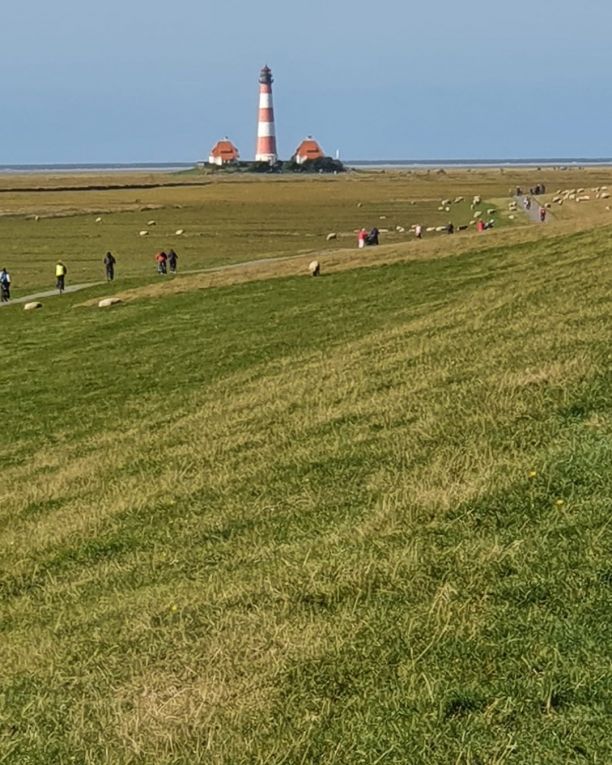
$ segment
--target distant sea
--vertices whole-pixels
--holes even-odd
[[[342,160],[348,167],[393,168],[455,168],[538,167],[561,167],[612,166],[612,157],[592,158],[581,157],[571,158],[526,158],[506,159],[502,158],[484,159],[403,159],[355,160]],[[99,172],[131,172],[138,171],[161,172],[173,172],[189,169],[195,166],[196,162],[160,162],[156,163],[95,163],[61,164],[0,164],[0,173],[76,173]]]
[[[493,168],[502,167],[572,167],[595,166],[612,166],[612,158],[579,158],[528,158],[506,159],[501,158],[485,159],[467,159],[403,160],[357,160],[353,161],[343,160],[346,165],[358,167],[395,168],[450,168],[454,167],[463,168],[489,167]]]

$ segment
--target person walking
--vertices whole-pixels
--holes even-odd
[[[361,228],[359,232],[358,233],[358,246],[360,249],[365,247],[368,234],[367,230],[365,228]]]
[[[104,259],[105,270],[106,274],[106,278],[109,282],[114,280],[114,269],[116,262],[115,258],[109,250]]]
[[[67,274],[67,269],[64,263],[60,259],[56,265],[55,270],[56,282],[56,286],[60,294],[64,293],[65,287],[65,278]]]
[[[169,269],[170,273],[177,273],[177,264],[178,256],[174,250],[170,249],[168,256],[168,261]]]
[[[422,239],[423,229],[421,224],[417,224],[415,227],[415,237],[418,239]]]
[[[10,275],[4,267],[0,272],[0,290],[1,302],[5,303],[9,302],[10,298],[10,292],[11,280]]]
[[[375,226],[369,233],[366,237],[366,245],[371,246],[375,246],[379,244],[379,229]]]
[[[545,207],[541,206],[540,209],[539,214],[540,222],[543,223],[547,220],[546,219],[547,212]]]
[[[157,270],[160,275],[163,274],[165,275],[167,272],[167,254],[163,251],[157,253],[156,258],[157,266]]]

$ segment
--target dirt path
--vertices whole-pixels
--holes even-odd
[[[540,210],[542,206],[535,198],[528,195],[517,196],[517,202],[519,209],[523,211],[532,222],[540,223]],[[530,209],[526,209],[524,206],[524,202],[528,197],[531,201]],[[546,216],[545,223],[549,223],[549,215],[547,209]]]
[[[58,297],[59,295],[57,289],[53,289],[11,299],[9,303],[0,304],[0,306],[4,306],[17,304],[21,304],[49,297]],[[88,283],[70,285],[65,288],[64,293],[72,293],[91,287],[97,286],[105,282],[92,282]]]
[[[190,274],[211,273],[242,268],[255,267],[262,264],[304,257],[304,253],[294,255],[255,259],[241,262],[200,269],[191,269],[182,271],[177,276]],[[60,297],[56,288],[11,299],[9,303],[0,303],[0,307],[21,304],[51,297]],[[104,281],[91,282],[69,285],[65,288],[64,293],[68,294],[73,293],[104,284]]]

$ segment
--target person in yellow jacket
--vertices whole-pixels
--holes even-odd
[[[67,269],[64,263],[60,259],[56,265],[55,269],[56,281],[56,286],[60,294],[62,294],[65,288],[65,278],[67,273]]]

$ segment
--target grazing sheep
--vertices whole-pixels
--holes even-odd
[[[115,297],[103,299],[98,302],[98,307],[103,308],[110,307],[122,303],[122,299]]]
[[[608,192],[604,192],[600,194],[600,198],[602,199],[606,199],[610,198],[610,194]]]
[[[179,229],[175,231],[175,235],[180,236],[184,234],[184,229]]]
[[[454,203],[457,204],[461,203],[464,199],[464,197],[463,196],[459,196],[455,198]]]
[[[337,233],[333,232],[327,235],[326,239],[328,242],[333,240],[337,239]]]
[[[320,263],[316,260],[312,260],[314,261],[311,261],[308,267],[309,272],[311,276],[315,277],[320,275]]]
[[[154,226],[156,225],[156,221],[154,220],[149,220],[147,223],[148,226]]]
[[[24,305],[24,310],[28,311],[43,308],[42,303],[36,302],[29,302]]]
[[[430,233],[435,231],[435,227],[430,226],[425,229],[426,232]]]
[[[148,236],[149,232],[146,230],[142,230],[139,232],[139,236],[142,237]]]
[[[95,220],[96,223],[101,223],[102,221],[102,217],[97,217]]]
[[[481,202],[481,197],[477,195],[473,197],[473,204],[475,205],[479,205]]]
[[[496,213],[496,209],[494,208],[489,208],[487,211],[487,215],[490,216],[495,214]]]
[[[482,211],[477,211],[473,214],[473,218],[475,219],[479,219],[478,218],[482,217]]]

